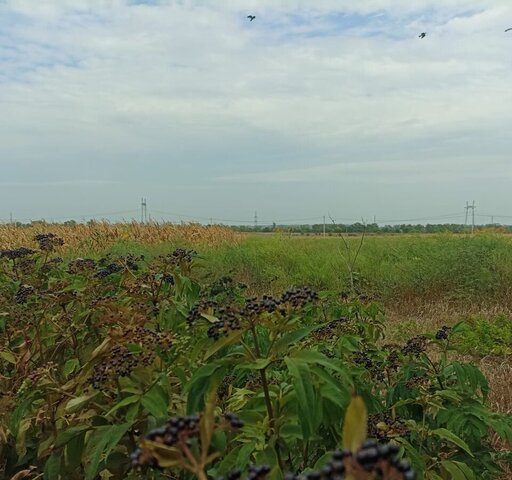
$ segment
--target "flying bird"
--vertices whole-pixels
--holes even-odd
[[[256,17],[255,15],[254,15],[248,15],[247,18],[248,18],[251,23]]]
[[[422,39],[426,37],[427,33],[426,32],[422,32],[419,36],[419,38],[423,38]]]
[[[512,31],[512,28],[509,28],[505,30],[505,32]]]

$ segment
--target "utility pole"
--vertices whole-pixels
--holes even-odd
[[[472,208],[472,228],[471,232],[472,234],[474,233],[475,221],[475,202],[473,199]]]
[[[254,218],[254,229],[256,230],[258,226],[258,220],[257,211],[255,211]]]
[[[466,225],[467,227],[469,210],[471,209],[472,213],[471,218],[471,231],[472,235],[474,233],[475,221],[475,211],[476,205],[475,207],[475,203],[474,199],[471,205],[470,205],[468,201],[466,201],[465,212],[465,227]]]
[[[142,198],[141,201],[141,223],[143,223],[147,222],[147,202],[146,198]]]
[[[324,214],[323,219],[323,235],[325,238],[326,234],[326,217]]]
[[[10,213],[10,223],[12,226],[13,222],[13,215],[11,211]]]

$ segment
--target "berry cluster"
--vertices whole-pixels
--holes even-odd
[[[241,478],[242,474],[241,470],[237,469],[235,469],[228,472],[225,477],[223,476],[217,477],[217,479],[215,480],[238,480]]]
[[[20,248],[8,250],[1,250],[0,253],[0,258],[6,258],[9,260],[13,260],[31,255],[35,253],[35,251],[31,249],[23,247],[20,247]]]
[[[229,423],[231,427],[231,428],[238,429],[243,427],[244,423],[235,413],[231,412],[227,412],[224,416],[224,417]]]
[[[138,271],[139,270],[139,266],[137,262],[143,259],[143,257],[138,257],[134,255],[130,254],[125,257],[121,257],[119,260],[123,262],[127,269],[134,271]]]
[[[190,440],[199,436],[201,419],[200,415],[192,415],[190,416],[177,416],[172,418],[163,426],[155,429],[151,431],[146,435],[145,440],[162,444],[170,447],[175,446],[182,449],[191,446]],[[150,450],[143,445],[132,453],[130,457],[132,462],[132,466],[136,467],[146,465],[153,466],[157,466],[157,462]],[[235,413],[226,413],[225,418],[231,428],[237,429],[243,427],[244,424]],[[220,426],[217,418],[216,427]]]
[[[36,259],[34,258],[24,258],[20,260],[16,266],[17,270],[22,273],[27,275],[34,272],[36,265]]]
[[[296,308],[302,307],[308,303],[314,302],[318,300],[318,294],[308,287],[303,287],[301,288],[292,288],[283,293],[280,299],[280,303],[287,303]]]
[[[442,326],[440,330],[438,330],[435,336],[436,339],[439,340],[447,340],[450,332],[451,328],[447,326]]]
[[[41,250],[47,252],[52,252],[55,248],[64,245],[64,240],[56,235],[52,233],[48,233],[46,234],[41,234],[35,235],[34,240],[37,241]]]
[[[14,299],[17,304],[23,304],[27,302],[29,296],[34,292],[34,288],[30,285],[26,285],[22,284],[18,289],[15,295]]]
[[[221,319],[217,321],[210,325],[207,332],[208,337],[218,341],[221,335],[227,335],[231,332],[235,330],[239,330],[241,328],[239,319],[234,311],[230,310],[220,309],[219,314],[221,315]]]
[[[400,461],[397,457],[399,450],[398,446],[392,443],[386,444],[378,444],[376,441],[368,440],[363,445],[360,450],[353,454],[350,450],[338,450],[334,452],[331,459],[321,470],[308,472],[305,476],[301,476],[293,474],[287,474],[284,480],[342,480],[346,478],[363,478],[386,479],[417,480],[416,474],[407,461]]]
[[[242,312],[242,315],[246,316],[255,315],[259,315],[263,313],[272,313],[279,309],[280,301],[268,295],[264,295],[260,300],[255,297],[249,298],[246,303]]]
[[[27,375],[27,379],[34,383],[35,383],[43,377],[49,374],[50,374],[56,369],[57,365],[55,362],[50,362],[46,363],[40,367],[32,371]]]
[[[107,277],[122,270],[122,266],[118,263],[114,262],[107,265],[107,266],[95,273],[95,277],[102,279]]]
[[[405,346],[401,349],[402,353],[406,354],[410,354],[416,356],[418,356],[426,350],[427,342],[427,337],[423,336],[424,335],[420,335],[412,338],[408,340]]]
[[[340,326],[347,323],[348,319],[346,317],[342,317],[333,320],[328,323],[322,327],[315,331],[315,338],[323,338],[330,337],[335,334]]]
[[[76,274],[82,272],[91,271],[96,269],[96,264],[95,260],[88,258],[85,259],[79,258],[69,262],[67,271],[71,274]]]
[[[51,269],[60,264],[63,263],[63,259],[60,257],[56,257],[47,261],[41,268],[42,271],[47,273],[47,272],[51,271]]]
[[[218,305],[217,301],[209,300],[203,300],[193,307],[187,317],[187,322],[190,327],[194,323],[202,318],[202,314],[207,313],[212,314]]]
[[[167,255],[168,259],[172,265],[179,266],[185,264],[190,264],[198,253],[193,250],[184,249],[180,248],[176,248],[172,253]]]
[[[111,349],[109,357],[94,367],[92,374],[88,381],[91,386],[96,389],[100,389],[113,377],[128,377],[136,367],[140,365],[149,365],[152,361],[154,357],[151,353],[141,354],[136,355],[131,352],[124,346],[117,345]]]
[[[398,418],[394,417],[387,413],[381,412],[382,413],[370,414],[368,418],[368,435],[381,441],[387,441],[393,437],[400,436],[402,437],[407,436],[410,432],[404,422]]]
[[[171,286],[175,284],[175,281],[174,276],[168,273],[164,273],[162,277],[162,281],[166,284],[171,285]]]
[[[159,346],[163,350],[168,350],[172,345],[172,337],[170,334],[163,332],[156,332],[140,326],[128,327],[122,334],[122,337],[126,340],[144,346],[151,351],[154,351],[155,346]]]
[[[211,294],[213,295],[217,295],[228,291],[233,288],[233,286],[234,282],[232,278],[227,276],[223,276],[225,277],[222,277],[212,284],[211,289]]]
[[[354,363],[363,367],[368,370],[372,369],[373,367],[373,361],[369,358],[368,353],[366,350],[362,350],[354,353],[353,356]]]
[[[230,387],[234,380],[234,377],[231,375],[226,375],[220,384],[217,389],[217,395],[220,400],[222,400],[229,396]]]
[[[426,376],[421,376],[415,375],[410,378],[409,378],[405,384],[407,388],[412,389],[416,388],[427,387],[430,383],[430,379]]]
[[[240,330],[240,321],[235,317],[228,320],[220,320],[211,324],[208,328],[207,334],[208,338],[212,338],[214,340],[218,340],[222,335],[226,336],[230,334],[233,330]]]

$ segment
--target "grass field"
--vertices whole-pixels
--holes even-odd
[[[270,464],[273,479],[282,480],[284,472],[320,468],[347,432],[340,428],[350,409],[352,392],[359,392],[369,413],[368,436],[399,444],[424,480],[511,478],[512,388],[510,384],[512,344],[512,237],[496,234],[468,236],[443,235],[348,237],[298,237],[283,235],[240,235],[221,227],[95,224],[71,227],[40,224],[29,228],[0,227],[0,467],[9,478],[162,479],[170,476],[146,467],[156,462],[170,467],[172,478],[189,479],[190,475],[172,471],[181,468],[200,478],[223,476],[233,467],[244,469],[249,463]],[[157,428],[172,416],[177,426],[192,413],[201,413],[200,440],[196,417],[188,417],[190,443],[176,443],[174,424],[168,424],[170,440]],[[358,414],[355,428],[366,433],[364,414]],[[357,470],[362,464],[348,462],[346,468]],[[227,414],[228,424],[219,420],[218,414]]]

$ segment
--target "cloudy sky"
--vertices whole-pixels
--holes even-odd
[[[476,200],[478,220],[512,222],[512,32],[512,1],[501,0],[138,0],[0,0],[0,220],[14,219],[83,219],[94,215],[113,219],[138,217],[140,197],[147,197],[149,211],[154,219],[251,222],[256,210],[261,222],[318,221],[328,213],[341,222],[363,218],[383,222],[402,220],[463,221],[465,200]],[[249,13],[257,16],[253,23],[246,20]],[[417,38],[425,30],[427,38]]]

